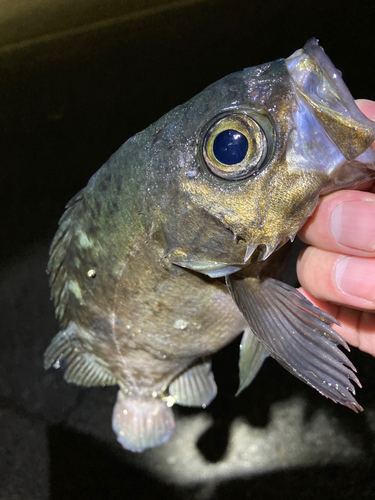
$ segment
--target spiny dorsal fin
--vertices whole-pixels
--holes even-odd
[[[76,226],[75,222],[83,209],[82,203],[83,203],[85,189],[83,189],[73,197],[66,206],[66,209],[59,221],[59,227],[52,242],[50,249],[50,256],[47,271],[50,276],[51,298],[53,298],[56,309],[56,315],[62,323],[65,316],[69,300],[69,289],[67,285],[68,279],[68,266],[66,260],[67,252],[70,244],[76,232]]]
[[[64,378],[67,382],[82,386],[90,387],[91,386],[116,385],[117,381],[110,371],[106,367],[102,366],[99,360],[91,353],[86,352],[69,327],[67,330],[60,331],[52,340],[44,355],[44,367],[47,369],[54,365],[58,368],[60,364],[60,360],[63,359],[67,362],[68,366],[64,374]]]

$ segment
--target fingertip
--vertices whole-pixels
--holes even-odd
[[[333,281],[338,289],[345,298],[348,304],[357,307],[367,309],[373,309],[375,306],[375,286],[372,278],[375,274],[375,261],[372,259],[348,256],[343,256],[336,261],[334,268]]]
[[[375,121],[375,102],[371,100],[363,99],[357,99],[356,102],[357,105],[362,112],[364,114],[370,119]]]

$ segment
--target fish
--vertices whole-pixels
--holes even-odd
[[[315,38],[290,56],[227,75],[125,142],[91,178],[86,187],[68,202],[51,245],[48,269],[52,296],[61,328],[44,353],[45,369],[64,367],[64,380],[82,386],[119,386],[111,425],[122,448],[138,453],[166,442],[174,432],[173,404],[205,408],[216,396],[217,388],[211,366],[211,355],[242,334],[239,362],[239,393],[251,383],[269,354],[289,372],[330,399],[357,412],[363,410],[355,398],[355,385],[361,386],[354,366],[341,348],[350,349],[333,327],[337,320],[308,301],[300,292],[280,280],[294,237],[316,207],[321,195],[375,178],[375,154],[371,146],[375,138],[375,124],[361,113],[340,74]]]

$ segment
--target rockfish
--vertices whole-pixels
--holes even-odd
[[[292,240],[314,210],[321,194],[358,184],[375,176],[375,152],[369,147],[375,138],[375,125],[360,112],[340,75],[314,38],[292,56],[230,74],[126,141],[68,204],[50,250],[49,271],[53,297],[61,329],[45,352],[45,367],[58,366],[65,360],[64,380],[83,386],[119,385],[112,426],[122,447],[136,452],[165,443],[174,428],[173,404],[206,407],[216,395],[217,390],[209,357],[244,331],[240,355],[240,391],[251,382],[268,353],[290,372],[332,400],[360,412],[352,381],[359,385],[354,366],[338,346],[349,347],[330,325],[337,320],[314,306],[295,289],[279,280]]]

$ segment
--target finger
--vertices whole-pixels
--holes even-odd
[[[298,290],[305,295],[313,304],[332,315],[340,322],[341,326],[332,325],[333,329],[337,331],[350,345],[357,347],[363,351],[375,356],[375,314],[368,311],[362,311],[349,308],[344,306],[340,306],[317,299],[302,288]]]
[[[315,247],[308,247],[301,253],[297,262],[297,274],[300,282],[304,289],[319,299],[325,300],[355,308],[369,310],[375,310],[375,282],[373,277],[375,276],[375,259],[348,256],[333,252],[326,251]]]
[[[364,115],[366,116],[373,121],[375,121],[375,102],[373,101],[368,100],[364,99],[359,99],[355,101],[357,105]],[[371,147],[375,149],[375,141],[374,141]]]
[[[375,102],[370,100],[364,99],[357,99],[356,102],[357,105],[362,112],[364,114],[369,118],[375,121]]]
[[[375,196],[349,191],[340,191],[323,197],[313,216],[307,222],[300,232],[299,237],[305,242],[332,251],[362,256],[371,256],[375,249],[375,228],[373,223],[375,212]],[[375,101],[360,99],[355,102],[363,113],[375,122]],[[358,187],[367,191],[375,192],[375,182],[370,182]],[[362,205],[361,201],[371,201]],[[375,141],[372,146],[375,148]]]
[[[333,193],[324,197],[313,215],[299,233],[299,237],[305,242],[323,249],[344,254],[367,257],[375,257],[375,194],[367,192],[346,190]]]

